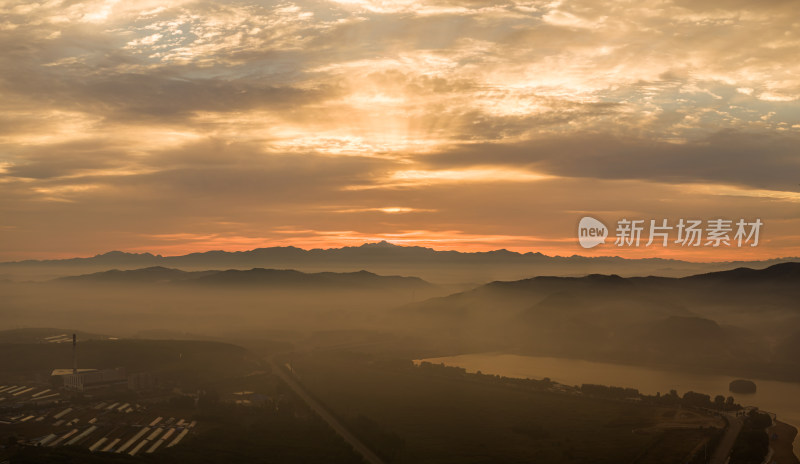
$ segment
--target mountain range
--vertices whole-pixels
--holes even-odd
[[[92,257],[51,260],[31,260],[0,263],[0,278],[12,280],[46,280],[58,277],[117,269],[126,270],[157,266],[182,270],[233,269],[246,270],[256,268],[291,269],[306,272],[352,272],[364,270],[383,275],[414,275],[434,283],[449,284],[482,283],[497,280],[515,280],[538,275],[580,276],[592,273],[617,274],[624,276],[658,275],[675,277],[745,267],[757,269],[798,258],[782,258],[763,261],[746,261],[699,263],[660,258],[626,259],[618,257],[550,256],[535,252],[519,253],[503,249],[485,252],[442,251],[418,246],[399,246],[384,241],[353,247],[308,250],[295,247],[274,247],[232,252],[218,250],[175,256],[164,256],[147,253],[131,253],[114,251]]]

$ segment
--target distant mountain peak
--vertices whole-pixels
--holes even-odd
[[[95,257],[106,257],[111,258],[120,257],[135,256],[152,257],[157,256],[148,252],[142,253],[133,253],[116,250],[112,250],[105,253],[95,255]]]
[[[589,280],[604,281],[621,281],[626,279],[616,274],[603,274],[595,273],[593,274],[588,274],[585,278]]]
[[[385,240],[378,242],[367,242],[361,245],[359,248],[399,248],[400,246],[389,242]]]

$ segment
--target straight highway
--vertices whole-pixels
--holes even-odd
[[[357,438],[337,419],[329,412],[320,403],[310,396],[293,376],[289,374],[277,364],[274,360],[270,360],[270,365],[277,376],[282,380],[314,411],[358,453],[370,464],[387,464],[381,459]]]

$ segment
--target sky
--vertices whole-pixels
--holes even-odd
[[[92,255],[113,250],[173,255],[213,249],[238,250],[284,245],[328,248],[378,241],[469,251],[501,249],[559,255],[658,257],[711,261],[800,256],[800,11],[793,0],[557,1],[392,0],[228,1],[0,1],[0,261]],[[602,220],[612,231],[620,219],[663,220],[675,225],[681,219],[763,221],[758,246],[615,246],[612,240],[589,250],[579,247],[576,227],[584,215]]]

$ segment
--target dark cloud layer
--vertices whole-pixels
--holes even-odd
[[[799,174],[800,170],[800,136],[793,134],[744,133],[730,130],[712,134],[706,138],[685,143],[671,143],[655,140],[616,137],[608,134],[577,134],[502,145],[488,144],[468,145],[424,158],[432,167],[451,166],[479,166],[487,163],[522,167],[559,176],[610,179],[647,180],[670,183],[704,182],[779,191],[800,192]]]

